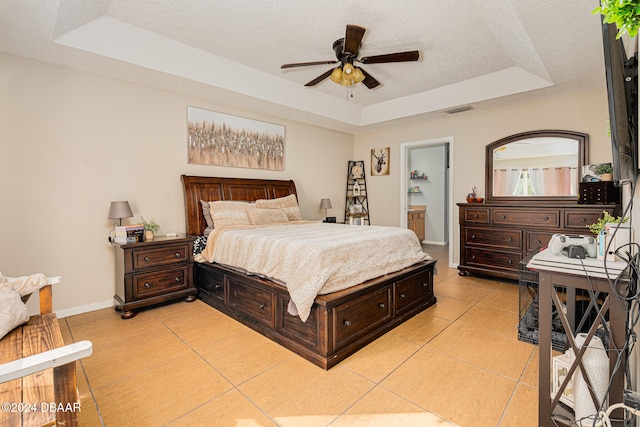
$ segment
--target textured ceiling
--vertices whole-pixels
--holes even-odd
[[[326,0],[322,2],[267,0],[164,0],[0,0],[0,51],[16,54],[215,100],[224,95],[224,103],[355,133],[411,117],[442,114],[446,110],[468,104],[479,110],[485,106],[583,87],[603,87],[604,77],[599,17],[591,13],[598,0],[485,0],[481,2],[428,0],[407,0],[391,4],[388,0]],[[358,57],[419,49],[421,59],[416,62],[362,65],[383,85],[371,90],[360,84],[351,92],[327,79],[311,89],[303,85],[332,67],[328,64],[281,70],[283,63],[334,60],[332,42],[344,36],[346,24],[355,24],[367,28]]]

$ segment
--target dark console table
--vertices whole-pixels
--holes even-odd
[[[559,399],[573,373],[578,369],[584,369],[581,360],[582,355],[575,346],[576,319],[574,314],[576,309],[576,289],[593,290],[601,302],[595,307],[604,316],[608,315],[610,332],[608,337],[609,343],[607,348],[611,386],[608,401],[610,405],[623,402],[624,382],[624,369],[627,355],[622,351],[619,356],[616,350],[624,347],[626,327],[626,307],[616,296],[616,294],[626,294],[627,281],[620,281],[615,292],[611,286],[609,280],[582,275],[540,270],[539,283],[539,426],[571,425],[573,413],[564,409],[559,403]],[[551,323],[552,305],[556,305],[569,341],[569,345],[573,347],[576,354],[576,360],[571,366],[565,381],[560,387],[555,398],[551,394],[552,341],[551,336],[552,327]],[[597,329],[599,322],[594,322],[589,328],[587,340],[589,341]],[[565,295],[567,316],[563,314],[559,294]],[[623,415],[621,409],[613,412],[612,417],[620,419]],[[620,368],[616,371],[615,366],[620,358]],[[612,425],[622,425],[620,422]]]

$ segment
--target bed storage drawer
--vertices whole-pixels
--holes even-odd
[[[394,298],[395,314],[397,315],[420,305],[425,300],[433,297],[433,287],[431,281],[431,276],[426,276],[422,274],[417,274],[394,283]]]
[[[243,316],[249,316],[254,320],[273,328],[275,327],[275,309],[276,297],[275,293],[269,290],[232,276],[227,276],[226,289],[226,299],[225,303],[236,309],[239,313],[243,313]]]
[[[220,272],[219,271],[205,268],[200,264],[196,264],[195,273],[195,281],[202,292],[205,292],[208,296],[212,297],[222,303],[224,303],[224,285],[225,275]]]
[[[371,329],[375,328],[380,324],[387,322],[392,317],[392,286],[386,286],[371,294],[364,295],[346,303],[339,305],[332,309],[332,315],[334,331],[333,335],[334,339],[333,348],[338,349],[354,341]]]

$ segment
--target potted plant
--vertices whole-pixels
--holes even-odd
[[[614,23],[618,29],[617,39],[626,32],[631,37],[635,37],[638,33],[640,26],[640,7],[638,0],[601,0],[601,5],[594,9],[593,13],[598,13],[604,16],[604,23]]]
[[[612,216],[607,212],[603,210],[603,216],[594,223],[587,226],[591,232],[597,236],[604,230],[606,225],[609,224],[626,223],[630,218],[623,218],[619,216],[617,218]]]
[[[160,227],[153,219],[149,221],[144,220],[143,216],[142,218],[141,216],[141,221],[144,226],[145,232],[145,240],[152,240],[154,237],[154,233],[158,231]]]
[[[476,188],[474,185],[472,188],[472,192],[468,193],[466,197],[467,202],[470,203],[474,203],[476,198]]]
[[[594,173],[595,173],[600,176],[601,180],[604,181],[611,181],[612,179],[612,171],[613,173],[612,165],[609,163],[601,163],[603,164],[598,164],[594,169]]]

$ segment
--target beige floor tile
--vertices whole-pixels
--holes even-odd
[[[537,389],[523,384],[519,384],[515,392],[499,425],[502,427],[510,427],[514,426],[523,427],[534,427],[538,425],[538,394]]]
[[[517,311],[508,311],[478,304],[467,311],[461,316],[458,322],[462,324],[467,324],[475,328],[485,329],[494,333],[500,334],[508,338],[517,339],[518,333],[517,326],[519,319]]]
[[[168,425],[172,427],[186,426],[184,427],[201,426],[232,427],[247,427],[270,426],[276,426],[276,423],[267,417],[264,413],[236,390],[234,389],[219,396],[170,423]]]
[[[457,274],[453,275],[447,279],[448,282],[470,286],[472,286],[479,289],[483,289],[488,291],[492,290],[496,288],[498,282],[494,280],[472,275],[466,276],[461,276]]]
[[[193,317],[183,317],[181,321],[173,320],[167,324],[175,334],[189,346],[197,350],[197,349],[231,337],[244,334],[252,330],[248,327],[218,311],[207,306],[210,310],[207,312],[196,312]]]
[[[539,350],[537,345],[530,344],[533,348],[532,356],[531,357],[520,380],[521,382],[534,387],[538,387],[539,359]]]
[[[386,334],[379,338],[340,363],[343,366],[355,372],[376,383],[380,381],[405,361],[413,354],[420,349],[420,346],[403,339],[396,335],[390,334]]]
[[[425,344],[451,324],[451,321],[435,315],[435,306],[429,308],[395,328],[389,334],[395,335],[405,340],[421,346]]]
[[[296,354],[252,330],[247,328],[244,333],[235,335],[198,348],[197,352],[234,385],[238,385],[263,372],[291,358],[300,358]]]
[[[456,323],[452,325],[426,345],[426,348],[443,353],[471,364],[498,373],[514,380],[519,380],[531,356],[533,349],[531,345],[493,333],[487,330]]]
[[[488,289],[467,284],[452,282],[450,278],[446,280],[438,283],[434,283],[434,294],[438,297],[442,296],[453,299],[474,303],[476,303],[486,296],[492,289]]]
[[[462,301],[442,296],[436,294],[437,300],[436,304],[428,308],[427,312],[431,315],[450,321],[454,321],[471,308],[476,303],[472,302]]]
[[[478,304],[479,305],[490,307],[512,312],[519,313],[519,300],[517,292],[513,292],[503,291],[503,287],[499,289],[495,289],[482,299]]]
[[[401,426],[433,426],[450,427],[455,425],[380,387],[376,387],[367,394],[334,422],[329,425],[333,427],[378,427]]]
[[[78,421],[80,426],[102,426],[102,422],[98,411],[98,407],[95,401],[88,383],[87,383],[84,371],[81,362],[77,362],[76,370],[77,374],[77,385],[81,406],[81,410],[78,414]]]
[[[95,395],[106,426],[144,426],[156,426],[165,424],[201,406],[215,397],[228,391],[233,387],[226,380],[198,356],[191,352],[168,360],[96,391]]]
[[[154,330],[151,334],[143,330],[133,335],[125,336],[111,344],[93,343],[94,350],[93,354],[83,360],[83,365],[87,374],[90,379],[92,388],[95,390],[144,370],[147,370],[179,355],[185,355],[189,350],[185,344],[170,331],[163,326],[163,329]]]
[[[514,390],[517,383],[502,376],[428,349],[424,348],[401,366],[380,384],[381,386],[418,405],[444,418],[462,426],[496,426]]]
[[[325,426],[341,414],[375,386],[372,382],[349,370],[338,365],[327,371],[323,370],[300,358],[294,358],[271,369],[243,384],[238,388],[244,395],[267,413],[281,426]]]

